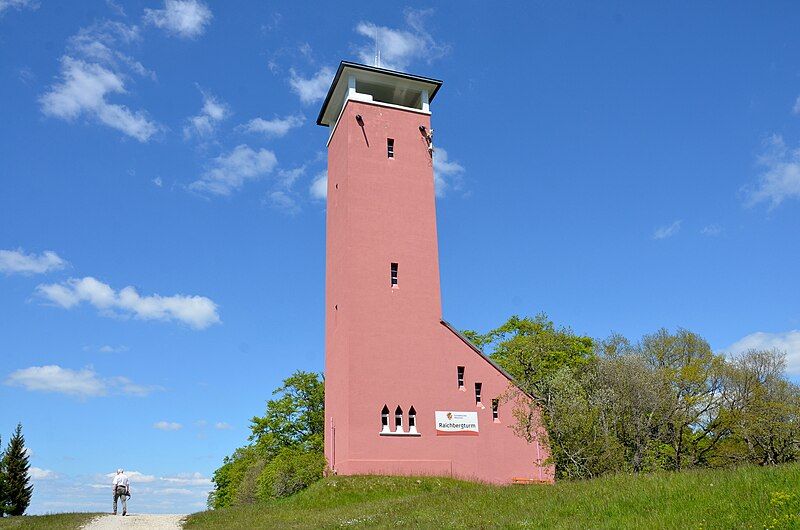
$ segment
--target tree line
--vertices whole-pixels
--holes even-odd
[[[785,352],[774,350],[750,350],[733,357],[713,352],[707,341],[697,334],[681,328],[673,332],[661,329],[634,342],[618,334],[599,341],[574,334],[569,328],[557,328],[544,314],[533,318],[512,317],[503,325],[484,334],[467,332],[468,337],[514,377],[522,390],[533,398],[532,405],[542,413],[558,478],[588,478],[614,472],[643,472],[704,467],[722,467],[740,464],[772,465],[796,461],[800,455],[800,388],[787,379]],[[533,411],[518,407],[514,411],[516,432],[528,438],[536,436]],[[510,403],[515,392],[512,388],[501,399]]]
[[[635,473],[703,467],[722,467],[743,464],[771,465],[796,461],[800,455],[800,388],[787,379],[785,353],[774,350],[751,350],[731,358],[713,351],[705,338],[682,328],[672,332],[661,329],[634,342],[616,333],[603,340],[577,335],[568,327],[558,327],[543,314],[530,318],[513,317],[497,328],[484,333],[466,330],[463,334],[513,377],[519,388],[511,386],[502,396],[491,396],[512,409],[514,432],[530,441],[540,435],[551,449],[558,479],[585,479],[618,472]],[[285,380],[267,405],[264,416],[251,419],[251,434],[247,444],[235,450],[212,476],[215,487],[207,502],[213,509],[291,495],[322,477],[326,464],[323,454],[324,404],[324,381],[319,373],[297,372]],[[538,420],[544,422],[546,434],[537,431]],[[531,399],[517,399],[522,391]]]
[[[5,450],[0,456],[0,518],[6,515],[17,516],[22,515],[30,504],[33,490],[30,480],[29,472],[30,466],[21,424],[18,424]]]

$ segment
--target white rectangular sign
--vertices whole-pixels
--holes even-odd
[[[477,412],[435,411],[436,431],[437,436],[445,435],[477,436],[479,433]]]

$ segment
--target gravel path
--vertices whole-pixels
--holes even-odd
[[[107,530],[126,529],[130,528],[141,529],[173,530],[182,528],[181,521],[187,516],[178,514],[172,515],[130,514],[126,516],[103,515],[95,518],[90,523],[83,527],[84,530]]]

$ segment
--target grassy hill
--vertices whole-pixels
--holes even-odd
[[[580,482],[561,482],[553,486],[519,486],[497,487],[440,478],[378,477],[334,477],[325,479],[293,497],[264,504],[201,512],[190,517],[185,528],[317,528],[351,526],[374,527],[440,527],[473,528],[509,527],[530,528],[689,528],[700,529],[723,528],[800,528],[800,464],[781,467],[763,468],[748,467],[731,470],[696,471],[638,476],[621,475]]]

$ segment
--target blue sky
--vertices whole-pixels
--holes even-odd
[[[445,80],[432,108],[437,142],[436,177],[444,317],[459,328],[487,330],[514,314],[548,313],[556,322],[597,338],[616,331],[635,339],[660,327],[684,326],[705,336],[716,350],[734,352],[747,347],[779,347],[788,351],[790,373],[800,375],[800,297],[798,227],[800,215],[800,10],[794,3],[705,5],[628,3],[555,5],[527,2],[498,7],[486,3],[428,4],[342,3],[329,10],[305,2],[89,1],[76,5],[44,0],[0,0],[0,410],[0,431],[5,441],[18,420],[23,422],[35,469],[36,490],[31,511],[108,510],[111,501],[108,473],[121,466],[133,472],[133,511],[188,512],[203,508],[211,473],[248,435],[248,418],[261,413],[272,389],[294,370],[322,370],[323,356],[325,142],[329,131],[313,124],[332,74],[340,60],[371,61],[377,32],[385,65]]]

